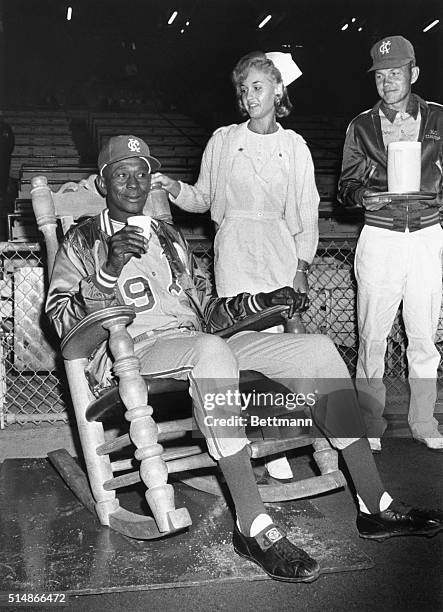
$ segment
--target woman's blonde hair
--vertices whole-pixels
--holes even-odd
[[[242,101],[241,87],[251,68],[255,68],[261,71],[271,78],[275,83],[282,85],[282,96],[275,96],[275,108],[276,116],[280,118],[288,116],[292,109],[292,105],[288,95],[287,90],[283,83],[281,74],[272,61],[266,57],[265,53],[260,51],[256,51],[243,56],[238,62],[234,68],[231,75],[232,81],[235,88],[238,107],[242,115],[248,115],[247,111]]]

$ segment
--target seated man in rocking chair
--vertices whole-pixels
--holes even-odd
[[[271,378],[281,378],[292,391],[300,391],[299,382],[310,383],[321,398],[312,409],[312,415],[318,427],[342,453],[355,486],[359,505],[357,528],[362,537],[380,540],[399,535],[433,535],[442,529],[442,513],[411,508],[391,498],[382,483],[366,438],[354,389],[346,366],[330,339],[322,335],[271,334],[244,330],[225,340],[207,333],[228,327],[245,316],[279,304],[289,305],[291,310],[299,308],[299,296],[289,287],[255,295],[243,294],[229,298],[211,297],[207,279],[198,268],[184,239],[174,225],[152,220],[150,234],[146,238],[142,228],[127,223],[132,216],[141,215],[150,189],[151,175],[160,165],[142,139],[128,135],[113,137],[101,150],[98,160],[100,189],[106,194],[107,208],[96,217],[86,219],[69,231],[57,255],[47,302],[47,312],[61,337],[87,315],[108,306],[122,304],[133,306],[137,315],[128,329],[135,342],[135,352],[141,362],[141,374],[189,379],[197,423],[206,439],[210,454],[218,462],[233,499],[237,516],[233,540],[235,552],[259,565],[271,578],[291,582],[311,582],[319,576],[319,564],[303,550],[293,545],[273,522],[260,497],[251,466],[247,439],[239,418],[236,425],[212,427],[205,418],[208,413],[206,397],[238,388],[239,370],[256,370]],[[105,384],[104,359],[97,355],[90,364],[90,372],[100,384]],[[226,414],[241,415],[241,405],[218,407]]]

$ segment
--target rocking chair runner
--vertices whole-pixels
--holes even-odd
[[[172,379],[149,379],[140,375],[139,365],[127,327],[135,315],[130,307],[117,306],[93,313],[81,321],[62,339],[61,346],[92,498],[79,477],[76,465],[67,453],[52,453],[50,458],[72,489],[88,507],[96,512],[100,522],[130,537],[141,539],[159,538],[189,526],[192,521],[186,508],[175,509],[173,486],[168,483],[168,475],[217,465],[198,445],[162,448],[161,441],[178,439],[192,429],[192,419],[188,418],[156,423],[152,417],[153,409],[148,403],[148,393],[151,404],[161,394],[179,391],[187,393],[189,383]],[[296,436],[289,439],[262,440],[250,443],[250,452],[253,459],[312,444],[321,475],[293,483],[259,486],[263,501],[279,501],[311,496],[345,486],[345,479],[338,469],[337,454],[324,438],[313,438],[305,433],[296,432]],[[58,245],[56,233],[57,219],[62,219],[64,229],[74,220],[86,214],[95,215],[106,206],[105,200],[97,194],[88,193],[86,199],[83,187],[75,192],[66,192],[62,189],[56,194],[49,189],[46,176],[32,178],[32,203],[38,226],[45,238],[49,277],[52,270]],[[105,340],[109,340],[109,347],[115,361],[113,369],[119,383],[117,388],[110,389],[105,396],[96,399],[89,388],[85,375],[85,368],[93,351]],[[145,495],[153,517],[131,513],[120,506],[115,490],[141,480],[148,487]],[[250,317],[219,333],[224,338],[245,329],[262,330],[281,323],[286,306],[278,306]],[[122,415],[122,404],[126,411],[123,416],[130,423],[129,433],[110,440],[105,439],[102,421],[117,408]],[[138,471],[115,476],[114,472],[125,472],[132,467],[132,459],[111,461],[110,454],[132,444],[135,448],[134,457],[141,463]],[[184,480],[189,485],[216,494],[222,493],[215,477],[191,476]],[[241,372],[241,385],[252,380],[252,390],[258,378],[266,380],[261,374]]]

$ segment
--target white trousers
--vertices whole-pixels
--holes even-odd
[[[384,362],[388,336],[392,327],[399,305],[403,301],[403,318],[408,341],[407,355],[411,396],[408,417],[408,423],[413,434],[431,435],[437,431],[437,422],[433,417],[436,398],[436,378],[440,357],[434,342],[438,324],[442,297],[442,261],[443,231],[439,224],[413,232],[399,232],[365,225],[359,239],[355,256],[355,272],[358,286],[357,301],[357,310],[359,333],[359,348],[356,377],[360,404],[363,408],[368,437],[381,437],[386,426],[383,416],[385,404],[385,388],[383,384]]]

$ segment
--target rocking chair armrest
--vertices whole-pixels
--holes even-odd
[[[96,348],[109,337],[108,329],[103,325],[113,322],[120,322],[127,325],[133,321],[135,314],[132,308],[125,306],[113,306],[95,312],[87,316],[70,330],[61,341],[61,349],[64,360],[72,360],[82,358],[89,358]],[[261,331],[283,323],[283,314],[290,309],[285,305],[278,305],[248,316],[229,327],[213,333],[223,338],[228,338],[241,331]]]
[[[109,335],[108,329],[103,324],[120,323],[127,325],[132,322],[135,317],[135,313],[133,309],[127,306],[113,306],[94,312],[86,317],[72,328],[63,338],[61,342],[61,349],[64,360],[72,360],[82,358],[89,358],[95,349],[99,347],[102,342],[108,339]]]
[[[290,307],[286,305],[276,305],[260,312],[246,317],[237,322],[233,325],[225,329],[214,332],[214,334],[222,338],[228,338],[242,331],[262,331],[281,324],[285,321],[283,313],[287,313]]]

